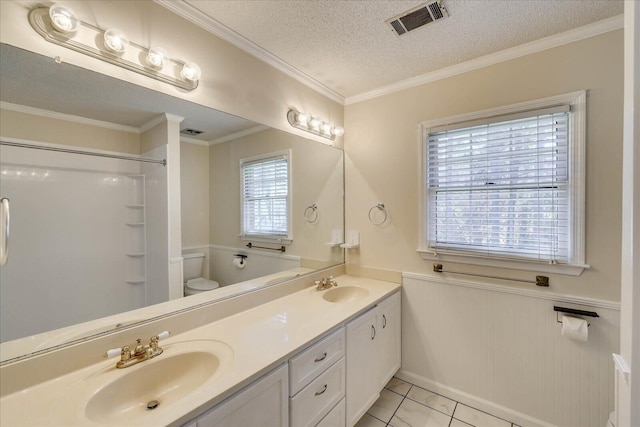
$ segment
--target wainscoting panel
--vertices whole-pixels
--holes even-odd
[[[604,426],[609,413],[614,407],[614,382],[612,353],[619,350],[619,304],[613,302],[581,299],[528,289],[438,278],[405,273],[403,277],[403,307],[402,368],[398,376],[419,385],[477,408],[482,409],[524,426],[533,425],[554,425],[566,427]],[[597,312],[600,318],[591,319],[588,342],[573,341],[561,336],[561,324],[557,322],[553,305],[558,305]]]

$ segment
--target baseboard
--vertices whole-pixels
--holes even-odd
[[[511,409],[486,400],[443,384],[410,372],[400,369],[395,376],[400,379],[411,383],[471,407],[503,419],[523,427],[557,427],[554,425],[543,421]]]

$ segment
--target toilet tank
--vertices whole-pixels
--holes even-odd
[[[205,253],[198,252],[196,253],[187,253],[183,254],[183,280],[185,281],[193,279],[202,277],[202,272],[203,262],[205,257]]]

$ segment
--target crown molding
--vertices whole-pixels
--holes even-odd
[[[198,10],[182,0],[154,0],[154,2],[160,5],[204,29],[214,35],[228,42],[280,71],[339,104],[344,105],[346,99],[342,95],[296,68],[259,46],[234,31],[226,26]]]
[[[180,123],[185,119],[183,117],[168,113],[161,113],[145,123],[139,127],[139,133],[143,133],[162,123],[169,122]]]
[[[575,42],[609,32],[624,28],[623,15],[618,15],[600,21],[527,43],[467,61],[407,79],[366,92],[345,98],[345,105],[349,105],[418,86],[472,71],[503,62]]]
[[[193,138],[181,135],[180,136],[180,141],[181,143],[185,143],[203,146],[209,147],[209,143],[206,141],[200,140]]]
[[[136,127],[117,124],[73,115],[65,114],[33,107],[0,101],[0,109],[3,109],[43,117],[71,122],[125,132],[138,134],[140,133],[140,129]]]
[[[253,134],[266,130],[271,129],[267,126],[263,125],[259,125],[240,131],[221,137],[208,141],[208,145],[213,145],[222,143],[236,139]]]

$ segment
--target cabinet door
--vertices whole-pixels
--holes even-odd
[[[377,399],[380,391],[379,385],[378,366],[376,351],[376,337],[378,333],[376,326],[376,316],[377,310],[374,308],[347,324],[346,329],[346,359],[347,367],[346,386],[347,396],[346,400],[347,408],[347,425],[353,426],[360,418]]]
[[[378,384],[380,391],[399,369],[401,365],[401,299],[400,292],[397,292],[380,303],[377,310],[377,329],[378,333],[376,337],[379,374],[379,382]]]
[[[197,420],[197,427],[238,427],[243,426],[288,427],[288,368],[286,364],[269,373],[201,416]]]

